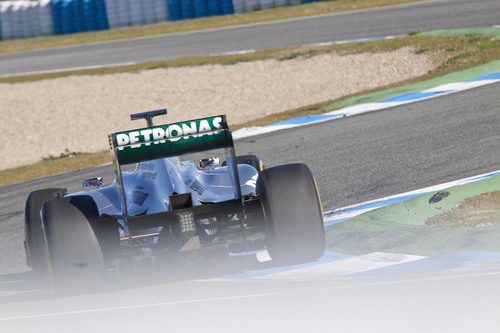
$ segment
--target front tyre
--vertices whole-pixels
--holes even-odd
[[[326,243],[321,204],[315,180],[308,167],[304,164],[290,164],[263,170],[257,181],[257,190],[261,198],[266,222],[266,243],[269,254],[273,260],[282,263],[298,263],[316,260],[323,255]]]

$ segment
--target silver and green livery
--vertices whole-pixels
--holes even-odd
[[[109,134],[110,147],[114,157],[115,181],[105,187],[101,177],[83,180],[85,191],[70,194],[64,189],[56,188],[37,191],[30,194],[26,202],[25,243],[28,263],[35,272],[59,284],[84,278],[94,278],[137,270],[145,260],[158,271],[158,265],[175,256],[210,253],[228,254],[266,249],[275,263],[301,262],[315,260],[323,254],[325,244],[321,205],[314,177],[305,164],[291,164],[265,169],[256,155],[237,156],[226,117],[222,115],[154,126],[153,117],[167,114],[165,109],[131,115],[132,120],[146,119],[148,127]],[[222,251],[205,251],[210,248]]]

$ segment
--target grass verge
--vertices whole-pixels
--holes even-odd
[[[49,157],[41,161],[34,164],[19,167],[0,171],[0,185],[18,182],[25,180],[53,175],[73,170],[77,170],[99,165],[111,161],[111,153],[108,151],[105,152],[93,153],[82,153],[65,157]]]
[[[62,35],[5,41],[0,41],[0,54],[15,52],[29,51],[39,49],[83,44],[116,40],[134,38],[200,30],[214,28],[220,28],[252,23],[266,22],[292,18],[324,14],[386,6],[415,2],[419,0],[336,0],[275,8],[266,10],[224,16],[208,17],[172,22],[162,22],[157,24],[138,27],[131,27],[66,35]]]
[[[327,237],[330,250],[337,252],[355,255],[377,252],[401,253],[428,256],[448,254],[458,251],[475,251],[496,252],[500,251],[500,244],[497,240],[500,234],[499,205],[500,176],[496,176],[491,178],[463,185],[456,186],[377,209],[333,225],[327,228]]]
[[[386,40],[368,43],[361,43],[325,46],[324,47],[314,46],[262,51],[254,54],[219,57],[201,57],[172,60],[156,63],[154,68],[163,67],[188,66],[202,65],[207,63],[230,64],[243,61],[252,61],[266,59],[276,59],[284,61],[295,58],[308,57],[330,52],[345,54],[368,52],[379,52],[390,51],[403,47],[411,47],[418,53],[429,53],[439,64],[436,69],[423,76],[372,90],[361,92],[355,95],[360,96],[438,77],[450,73],[466,69],[500,59],[500,40],[488,36],[474,35],[443,37],[412,35],[391,40]],[[51,175],[67,171],[91,167],[110,161],[111,157],[107,151],[98,153],[72,154],[68,157],[48,158],[36,164],[0,171],[0,185]],[[322,113],[328,107],[330,111],[332,104],[341,105],[337,103],[355,96],[344,96],[340,99],[328,101],[280,113],[238,124],[231,124],[233,129],[252,126],[259,126],[299,116]],[[148,69],[150,63],[141,65],[146,67],[126,68],[130,72]],[[101,69],[97,74],[110,74],[120,69],[114,68],[112,69]],[[42,79],[39,77],[30,79]]]

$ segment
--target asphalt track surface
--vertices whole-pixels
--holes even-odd
[[[477,267],[472,271],[393,276],[338,278],[314,281],[301,280],[265,281],[246,280],[223,281],[204,278],[220,275],[221,271],[208,273],[203,269],[190,276],[150,285],[141,279],[92,294],[62,295],[33,291],[26,280],[29,276],[23,264],[22,233],[23,206],[26,194],[38,188],[68,186],[71,191],[77,190],[82,177],[100,174],[111,180],[111,167],[105,166],[0,188],[0,268],[0,330],[7,332],[38,332],[42,329],[52,332],[107,332],[111,330],[134,332],[138,330],[203,331],[269,332],[278,327],[291,332],[316,331],[382,332],[491,331],[500,324],[498,313],[500,267],[496,265]],[[236,143],[238,153],[258,153],[269,166],[292,162],[303,161],[309,165],[318,179],[324,205],[329,209],[500,169],[500,83],[394,108],[241,140]],[[254,262],[241,259],[224,268],[222,272],[237,272],[261,267]]]
[[[432,0],[427,2],[342,13],[317,17],[296,19],[283,22],[260,24],[204,31],[101,43],[81,46],[67,47],[0,56],[0,75],[5,75],[93,66],[110,65],[131,62],[140,62],[195,55],[217,54],[225,52],[253,49],[264,49],[313,43],[402,34],[414,31],[423,31],[435,29],[487,26],[500,24],[500,0]]]

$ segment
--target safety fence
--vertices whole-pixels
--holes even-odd
[[[165,21],[174,21],[201,17],[222,15],[267,9],[283,6],[312,2],[314,0],[17,0],[13,1],[0,1],[0,39],[15,39],[60,34],[66,34],[130,26],[140,26]]]

